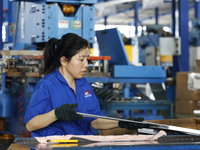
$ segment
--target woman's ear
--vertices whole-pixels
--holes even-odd
[[[60,62],[62,66],[66,66],[67,64],[67,60],[64,56],[60,58]]]

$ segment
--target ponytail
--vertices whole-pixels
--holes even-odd
[[[51,38],[46,44],[45,46],[44,53],[44,74],[46,75],[54,71],[56,68],[57,67],[60,65],[59,56],[55,55],[57,54],[56,50],[57,50],[59,40],[55,38]]]

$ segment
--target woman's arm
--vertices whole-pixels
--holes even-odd
[[[57,120],[55,116],[55,115],[54,111],[56,110],[53,110],[49,112],[41,115],[38,115],[31,119],[26,125],[27,130],[31,132],[32,131],[40,129],[45,127]]]
[[[108,129],[117,128],[118,126],[118,121],[105,119],[104,119],[99,118],[91,122],[91,125],[94,129],[99,130]]]

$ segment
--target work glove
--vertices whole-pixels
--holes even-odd
[[[131,122],[119,121],[118,124],[119,127],[122,128],[126,128],[128,130],[135,130],[139,128],[147,128],[150,126],[146,124],[133,123]],[[140,117],[136,118],[128,118],[127,120],[139,121],[140,122],[144,121],[144,118],[143,117]]]
[[[65,121],[69,121],[81,119],[85,118],[81,115],[77,114],[77,111],[73,109],[76,108],[78,106],[77,103],[73,103],[75,104],[64,104],[59,107],[58,106],[55,110],[55,116],[57,119],[61,119]]]

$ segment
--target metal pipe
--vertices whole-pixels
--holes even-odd
[[[134,18],[135,32],[136,37],[138,34],[138,14],[139,10],[138,12],[139,8],[139,2],[134,2],[134,11],[135,9],[134,14]]]
[[[175,131],[181,132],[192,135],[200,135],[200,131],[199,130],[187,128],[181,127],[170,125],[162,124],[147,122],[142,122],[130,120],[117,118],[110,117],[104,116],[102,116],[90,114],[77,112],[77,114],[79,114],[85,117],[95,118],[99,118],[113,120],[126,122],[137,123],[135,124],[149,125],[149,128],[156,129],[161,129]]]
[[[180,36],[179,31],[179,0],[175,0],[175,38],[179,38],[179,34]]]
[[[106,73],[108,72],[108,68],[109,64],[108,65],[108,60],[103,60],[103,72]]]
[[[155,9],[155,24],[158,25],[159,12],[159,8],[157,6]]]

